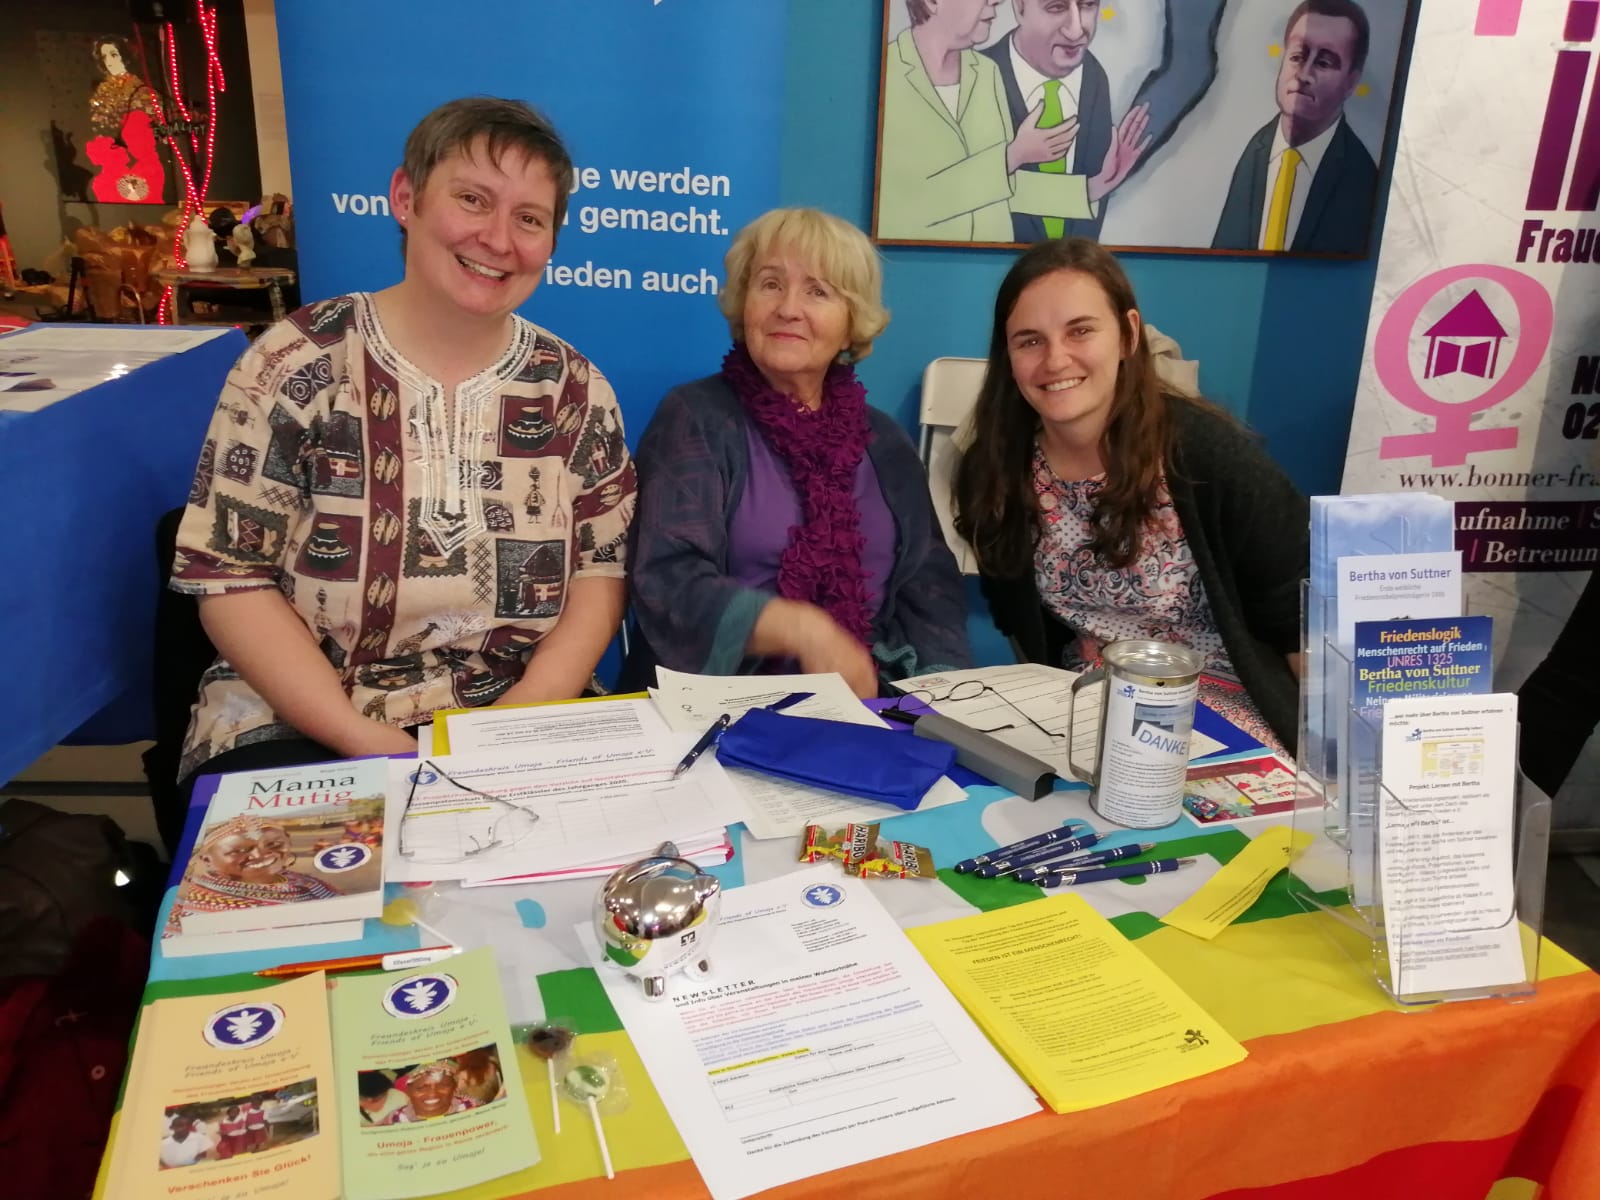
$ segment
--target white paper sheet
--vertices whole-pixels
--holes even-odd
[[[811,692],[813,696],[782,711],[792,715],[882,727],[884,722],[870,712],[837,673],[745,676],[708,676],[688,674],[657,667],[658,686],[650,692],[672,729],[700,734],[724,713],[736,719],[749,709],[768,705],[796,692]]]
[[[600,978],[714,1200],[735,1200],[781,1184],[1031,1115],[1039,1103],[938,979],[873,894],[874,882],[843,878],[835,868],[815,867],[725,893],[720,924],[710,945],[711,978],[672,977],[669,1001],[646,1002],[636,981],[602,964]],[[599,960],[591,927],[577,930]]]
[[[746,805],[745,826],[757,840],[802,836],[806,825],[824,825],[831,829],[852,822],[884,821],[906,814],[906,810],[887,804],[828,790],[796,784],[780,778],[740,769],[727,769],[726,774],[740,793]],[[966,799],[966,791],[947,776],[941,776],[922,798],[914,811],[921,812]]]
[[[673,733],[650,700],[591,700],[580,703],[480,709],[465,713],[452,713],[446,718],[451,754],[470,753],[522,746],[567,744],[593,747],[602,743],[628,743],[661,738]]]
[[[44,323],[28,326],[0,340],[0,347],[38,352],[142,354],[155,357],[187,351],[229,332],[224,327],[147,325],[141,326],[65,325]]]
[[[385,827],[396,831],[396,852],[389,857],[385,880],[393,882],[497,877],[552,870],[649,853],[659,842],[697,835],[744,819],[744,807],[718,764],[706,761],[676,781],[669,777],[693,739],[671,733],[651,742],[605,743],[586,751],[567,746],[537,746],[391,762]],[[514,844],[468,853],[473,848],[504,840],[506,812],[500,805],[478,799],[462,788],[483,792],[537,815],[532,829]],[[400,851],[402,839],[411,856]]]
[[[227,333],[225,328],[130,327],[112,328],[90,326],[38,324],[0,338],[0,376],[10,381],[0,388],[0,411],[32,413],[93,386],[123,377],[139,367],[188,350]]]
[[[1358,622],[1461,616],[1461,555],[1459,551],[1343,557],[1337,560],[1338,647],[1347,655],[1353,654],[1355,627]]]
[[[462,880],[460,886],[466,889],[485,887],[500,887],[559,881],[578,878],[603,878],[630,863],[652,855],[661,847],[657,846],[633,855],[591,864],[576,865],[560,871],[490,878],[468,878]],[[734,851],[729,830],[722,828],[714,831],[673,839],[672,844],[678,856],[703,867],[723,865],[731,859]]]
[[[1517,713],[1516,695],[1483,695],[1450,699],[1432,697],[1396,698],[1384,706],[1379,865],[1393,991],[1400,996],[1511,983],[1526,977],[1515,905],[1513,854]]]

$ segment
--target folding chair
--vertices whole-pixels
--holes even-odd
[[[923,373],[919,418],[921,425],[920,452],[927,471],[932,500],[944,537],[963,574],[978,575],[976,559],[970,547],[956,532],[953,521],[952,489],[961,451],[957,438],[977,400],[986,368],[985,359],[950,357],[940,357],[930,362]]]

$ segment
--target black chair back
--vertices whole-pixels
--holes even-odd
[[[156,529],[156,550],[161,588],[156,604],[153,681],[154,744],[142,755],[158,827],[169,854],[175,852],[186,816],[179,787],[178,771],[193,704],[198,696],[200,678],[218,656],[200,621],[197,598],[170,590],[166,585],[172,569],[177,533],[185,509],[179,508],[164,514]]]

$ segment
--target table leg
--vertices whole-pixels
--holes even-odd
[[[286,317],[280,284],[277,279],[270,279],[268,285],[270,300],[274,323],[282,320]]]

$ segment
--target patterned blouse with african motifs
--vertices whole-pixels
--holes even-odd
[[[171,587],[204,595],[276,585],[315,635],[358,711],[398,726],[425,722],[436,709],[491,703],[520,678],[535,643],[557,623],[571,578],[623,576],[636,484],[615,396],[604,376],[570,345],[518,317],[505,356],[447,396],[387,341],[370,295],[354,293],[301,309],[265,333],[241,358],[229,376],[208,432],[181,527]],[[205,675],[186,741],[180,777],[233,746],[297,735],[220,659]]]
[[[1201,579],[1164,477],[1158,480],[1154,511],[1145,525],[1138,557],[1127,568],[1109,568],[1091,549],[1094,507],[1105,485],[1104,475],[1085,480],[1062,481],[1051,469],[1041,448],[1036,445],[1032,462],[1033,482],[1039,505],[1040,535],[1035,548],[1034,569],[1039,595],[1051,612],[1079,635],[1076,643],[1069,645],[1062,667],[1079,672],[1099,665],[1102,646],[1121,639],[1153,639],[1186,646],[1203,654],[1208,678],[1202,677],[1199,698],[1271,748],[1277,740],[1237,680],[1210,608]]]

